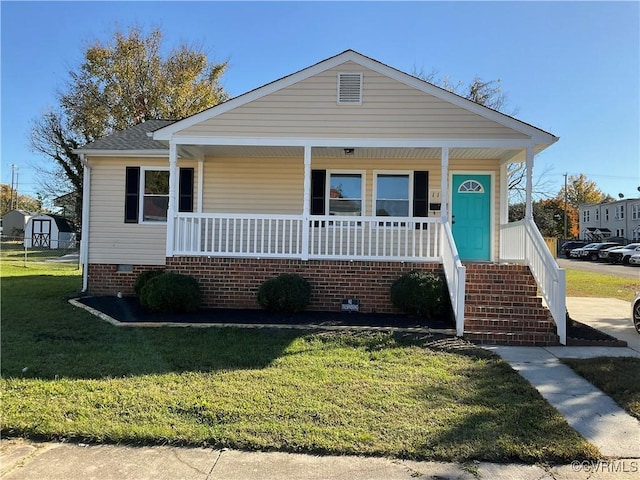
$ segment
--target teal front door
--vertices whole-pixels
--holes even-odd
[[[452,232],[461,260],[482,261],[490,261],[491,231],[491,175],[463,174],[454,174],[452,180]]]

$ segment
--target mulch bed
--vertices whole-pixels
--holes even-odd
[[[78,301],[107,315],[118,321],[127,323],[140,322],[200,323],[231,324],[307,325],[312,326],[359,326],[413,328],[448,329],[455,329],[455,322],[447,318],[428,319],[404,315],[382,314],[375,313],[308,311],[297,314],[277,314],[255,309],[204,309],[194,313],[177,314],[173,313],[157,313],[146,311],[135,297],[96,296],[79,298]]]
[[[567,346],[599,346],[622,347],[628,347],[627,342],[615,338],[590,326],[579,322],[568,317],[567,320]]]

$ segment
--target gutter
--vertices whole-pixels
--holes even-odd
[[[84,167],[83,176],[82,220],[81,238],[80,249],[80,263],[82,266],[82,289],[81,293],[86,293],[88,289],[88,280],[89,240],[90,204],[91,170],[85,157],[85,154],[80,153],[80,159]]]

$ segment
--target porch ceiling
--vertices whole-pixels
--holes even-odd
[[[345,149],[351,148],[348,144],[341,147],[312,147],[312,158],[354,158],[373,159],[377,158],[394,159],[440,159],[441,153],[441,148],[428,148],[364,147],[354,148],[353,154],[345,155]],[[304,152],[303,147],[293,146],[252,146],[230,145],[189,146],[185,156],[190,158],[189,152],[197,151],[201,156],[248,158],[252,157],[269,158],[303,158]],[[524,151],[515,149],[487,148],[451,148],[448,158],[457,159],[499,159],[503,161],[524,161]]]

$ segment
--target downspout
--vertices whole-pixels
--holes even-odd
[[[80,245],[80,261],[82,268],[82,289],[81,293],[86,293],[88,290],[88,264],[89,254],[88,256],[89,236],[90,208],[91,179],[90,168],[84,154],[80,154],[80,159],[83,166],[83,187],[82,210],[81,242]]]

